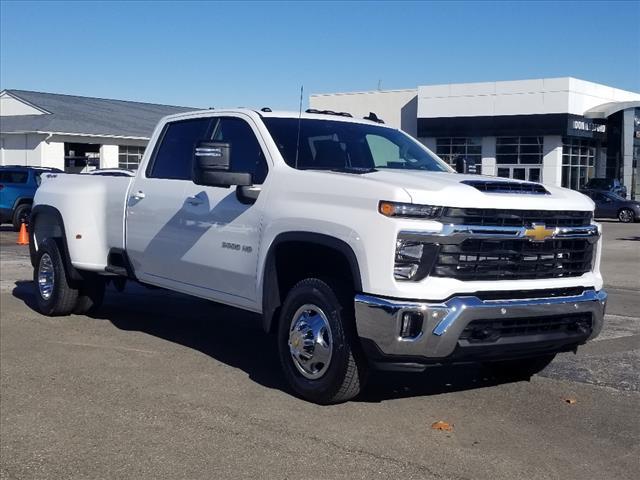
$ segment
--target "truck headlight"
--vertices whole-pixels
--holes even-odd
[[[394,279],[402,281],[418,281],[426,277],[430,272],[437,255],[438,245],[434,244],[424,243],[399,237],[396,242],[396,246],[394,270]]]
[[[441,215],[443,208],[439,206],[425,205],[385,201],[380,201],[378,209],[380,213],[386,216],[391,217],[426,219],[431,219],[439,217]]]

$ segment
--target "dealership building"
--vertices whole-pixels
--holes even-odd
[[[311,109],[344,111],[360,117],[373,111],[388,124],[402,129],[415,137],[452,165],[459,156],[479,163],[483,174],[535,181],[578,189],[591,177],[619,178],[631,194],[640,197],[640,176],[637,171],[640,160],[640,94],[569,77],[515,81],[507,81],[419,86],[415,89],[311,95],[309,103]]]
[[[136,169],[155,126],[163,116],[193,110],[189,108],[125,101],[17,90],[3,90],[0,94],[0,165],[43,166],[58,168],[67,172],[77,173],[98,168],[121,168]]]

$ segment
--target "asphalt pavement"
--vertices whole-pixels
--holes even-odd
[[[274,338],[261,332],[253,315],[182,295],[129,285],[123,294],[109,289],[104,306],[95,316],[45,317],[35,312],[27,247],[15,246],[16,234],[3,227],[0,233],[0,479],[190,479],[263,478],[286,479],[415,479],[636,479],[640,468],[640,224],[628,225],[604,221],[605,248],[602,268],[610,296],[605,327],[600,337],[573,354],[560,354],[548,368],[528,381],[510,382],[489,377],[476,367],[432,368],[421,374],[379,374],[359,399],[336,406],[317,406],[294,397],[286,387],[278,365]],[[453,425],[452,431],[433,430],[430,425],[441,420]]]

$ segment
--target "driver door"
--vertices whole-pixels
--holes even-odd
[[[255,202],[243,197],[236,186],[226,187],[204,186],[188,181],[183,192],[185,201],[181,223],[185,232],[193,241],[182,255],[176,269],[176,274],[181,282],[190,285],[196,295],[222,300],[227,303],[250,308],[256,306],[256,274],[260,241],[260,227],[263,215],[266,191],[262,191]],[[211,140],[230,144],[231,172],[251,173],[254,186],[265,188],[268,169],[264,146],[260,142],[251,118],[243,116],[218,117]]]

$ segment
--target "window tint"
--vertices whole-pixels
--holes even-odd
[[[256,137],[249,124],[245,121],[239,118],[221,118],[217,127],[213,139],[214,142],[225,142],[231,144],[231,171],[236,172],[244,172],[253,174],[253,184],[262,184],[266,177],[268,169],[264,155]]]
[[[24,184],[27,183],[28,176],[28,172],[24,171],[6,171],[0,173],[0,180],[4,183]]]
[[[192,162],[195,145],[199,142],[207,140],[210,136],[215,118],[200,118],[169,123],[166,127],[150,168],[150,172],[146,172],[150,178],[178,179],[189,180],[192,176]]]
[[[400,149],[398,145],[383,137],[376,135],[366,135],[367,143],[372,155],[375,167],[385,166],[391,162],[396,162],[400,160]]]
[[[450,171],[441,160],[431,155],[416,142],[399,131],[381,126],[339,121],[287,118],[263,118],[265,123],[286,163],[290,166],[301,169],[340,170],[381,168],[438,171]]]

